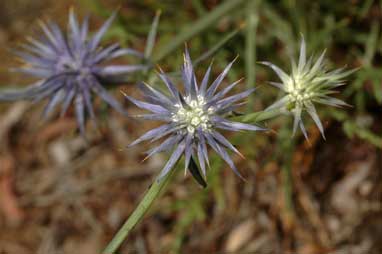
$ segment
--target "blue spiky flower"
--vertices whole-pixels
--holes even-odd
[[[253,131],[264,130],[263,128],[253,125],[230,121],[225,116],[243,104],[241,101],[254,91],[254,89],[250,89],[235,95],[225,97],[241,80],[237,81],[218,91],[218,89],[231,67],[234,61],[232,61],[212,83],[208,88],[208,82],[211,70],[211,64],[209,67],[199,87],[193,67],[188,51],[186,49],[182,71],[182,75],[183,93],[179,90],[176,87],[166,74],[160,71],[159,75],[169,91],[168,96],[146,84],[142,83],[140,87],[146,102],[137,100],[129,96],[125,95],[130,101],[140,108],[151,111],[151,113],[138,116],[144,119],[155,120],[167,122],[159,127],[158,127],[147,132],[131,144],[131,146],[147,140],[155,141],[167,136],[166,140],[156,147],[147,152],[147,158],[159,152],[174,150],[167,163],[160,174],[159,179],[168,174],[175,164],[181,157],[184,153],[185,159],[185,170],[189,169],[190,163],[195,163],[197,160],[204,177],[206,176],[206,165],[209,165],[207,149],[207,145],[217,152],[236,174],[241,176],[227,152],[226,148],[240,155],[240,153],[223,135],[219,133],[219,130],[228,130],[232,131],[249,130]]]
[[[278,67],[269,62],[260,62],[268,66],[273,69],[280,79],[282,83],[276,82],[270,82],[270,84],[282,90],[285,94],[282,98],[266,109],[269,110],[279,109],[285,112],[293,113],[294,117],[293,135],[299,126],[306,139],[308,139],[306,130],[302,120],[302,114],[306,111],[314,121],[324,139],[324,129],[315,107],[314,103],[322,104],[336,107],[340,107],[348,105],[347,103],[330,95],[337,93],[333,89],[346,84],[344,78],[355,70],[344,71],[344,68],[329,71],[326,65],[324,57],[326,52],[324,51],[315,62],[312,56],[307,61],[306,52],[306,45],[303,37],[300,47],[299,61],[297,65],[292,59],[292,73],[288,75]]]
[[[88,36],[89,19],[87,16],[81,25],[79,24],[73,10],[69,15],[69,21],[68,34],[65,35],[56,23],[50,22],[46,24],[41,22],[41,27],[44,33],[40,40],[28,38],[29,43],[22,45],[24,51],[14,51],[27,64],[23,67],[14,71],[26,73],[40,80],[24,89],[13,91],[5,91],[0,94],[0,101],[12,101],[20,99],[39,101],[46,98],[50,98],[42,116],[46,117],[55,109],[58,104],[62,103],[61,116],[65,113],[74,101],[77,121],[82,134],[84,134],[85,117],[87,113],[91,118],[95,118],[92,102],[92,93],[96,94],[104,101],[121,113],[125,113],[119,102],[110,95],[105,88],[106,84],[125,82],[126,74],[147,68],[143,65],[102,65],[103,62],[125,55],[129,54],[141,57],[139,52],[129,49],[123,49],[116,43],[104,48],[99,46],[101,39],[110,26],[115,16],[115,12],[92,37]]]

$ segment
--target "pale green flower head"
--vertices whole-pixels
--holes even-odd
[[[299,126],[306,139],[308,139],[306,131],[302,120],[302,116],[304,112],[308,113],[315,123],[323,137],[325,139],[323,126],[315,108],[315,103],[323,104],[336,107],[340,107],[349,105],[343,101],[330,96],[338,91],[332,90],[345,84],[344,78],[355,70],[344,71],[344,68],[332,70],[328,70],[324,59],[325,51],[315,60],[312,56],[307,59],[306,54],[306,44],[302,36],[298,65],[292,58],[292,68],[290,76],[275,65],[269,62],[261,62],[261,64],[267,65],[275,71],[282,82],[270,82],[270,84],[282,90],[285,94],[282,98],[271,105],[267,110],[279,109],[294,114],[293,136]]]

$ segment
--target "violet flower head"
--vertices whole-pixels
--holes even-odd
[[[162,121],[166,123],[149,131],[133,142],[130,146],[132,146],[147,140],[155,141],[165,137],[167,138],[158,146],[147,151],[147,158],[159,152],[173,150],[172,154],[160,174],[159,179],[168,174],[184,153],[185,159],[185,171],[193,164],[197,166],[196,161],[197,161],[204,177],[206,176],[206,165],[209,165],[207,146],[208,145],[224,160],[237,175],[241,176],[229,155],[226,148],[240,155],[240,153],[218,130],[226,130],[235,131],[246,130],[257,131],[265,129],[257,126],[231,121],[226,118],[228,114],[243,104],[242,100],[252,93],[255,89],[250,89],[240,93],[226,97],[226,96],[241,80],[237,81],[218,91],[219,87],[229,71],[234,61],[232,61],[214,81],[208,86],[211,69],[211,64],[205,74],[202,82],[198,85],[193,67],[188,51],[186,49],[182,71],[183,94],[176,86],[163,71],[158,74],[167,87],[169,95],[166,95],[147,84],[140,84],[140,88],[144,95],[146,102],[140,101],[125,95],[132,103],[141,108],[150,111],[151,113],[138,116],[144,119]]]
[[[275,65],[269,62],[260,62],[268,66],[273,69],[282,82],[270,82],[270,84],[282,90],[285,94],[281,99],[277,101],[266,109],[269,110],[279,109],[283,111],[294,115],[293,136],[299,126],[306,139],[308,139],[307,133],[302,120],[302,116],[305,111],[309,114],[318,128],[323,138],[325,139],[324,132],[324,128],[318,115],[314,103],[322,104],[337,107],[348,106],[348,104],[341,100],[330,95],[338,93],[332,89],[345,85],[344,78],[355,71],[351,70],[346,71],[342,68],[333,70],[328,70],[324,57],[325,51],[315,60],[311,57],[307,60],[306,53],[306,44],[302,36],[299,59],[297,65],[292,59],[292,67],[291,74],[287,75],[285,72]]]
[[[147,69],[145,65],[102,65],[103,62],[125,55],[131,55],[142,57],[142,53],[129,49],[123,49],[116,43],[104,48],[99,46],[101,39],[109,28],[115,16],[115,12],[91,38],[88,34],[89,20],[87,16],[81,25],[72,10],[69,16],[68,32],[66,36],[56,23],[41,23],[43,34],[40,40],[28,38],[29,43],[22,45],[24,51],[15,51],[16,55],[26,62],[25,67],[14,69],[15,71],[28,74],[40,80],[26,88],[14,91],[6,91],[0,92],[0,101],[12,101],[22,99],[27,99],[36,102],[49,97],[49,101],[44,110],[43,115],[44,119],[55,109],[58,104],[62,103],[61,115],[65,114],[71,104],[75,104],[75,112],[80,131],[84,135],[85,117],[87,113],[92,119],[96,119],[92,104],[92,93],[94,93],[117,111],[125,113],[120,103],[107,92],[105,85],[112,83],[121,83],[126,79],[125,75],[132,72]]]

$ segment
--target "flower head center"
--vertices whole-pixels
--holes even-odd
[[[207,110],[205,107],[206,102],[203,97],[200,96],[196,99],[192,99],[188,97],[184,98],[187,104],[184,108],[181,104],[176,104],[177,111],[172,116],[173,121],[185,126],[185,127],[189,133],[194,133],[196,129],[200,127],[204,130],[208,130],[211,126],[209,122],[210,118],[211,110]]]
[[[86,76],[90,74],[90,70],[89,66],[86,65],[83,59],[79,56],[74,56],[76,57],[62,57],[57,63],[57,64],[56,68],[58,72],[74,72],[81,76]]]
[[[303,106],[305,102],[311,101],[315,94],[314,92],[307,90],[303,88],[299,88],[301,89],[293,89],[293,90],[289,92],[288,96],[289,102],[289,106],[287,106],[291,109],[293,109],[297,106]]]

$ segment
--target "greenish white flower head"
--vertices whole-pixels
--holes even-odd
[[[334,70],[328,70],[324,59],[325,51],[315,60],[312,55],[307,61],[306,52],[306,45],[303,37],[302,39],[298,64],[292,60],[292,68],[290,76],[275,65],[269,62],[260,62],[268,66],[274,70],[282,82],[270,82],[270,84],[282,90],[285,94],[282,98],[267,108],[267,110],[278,109],[292,113],[294,117],[293,135],[299,126],[307,140],[307,134],[302,119],[302,115],[305,111],[310,115],[324,138],[324,129],[316,111],[314,104],[317,103],[337,107],[348,105],[343,101],[330,96],[336,92],[331,89],[341,86],[345,84],[343,78],[355,70],[346,71],[342,68]]]

